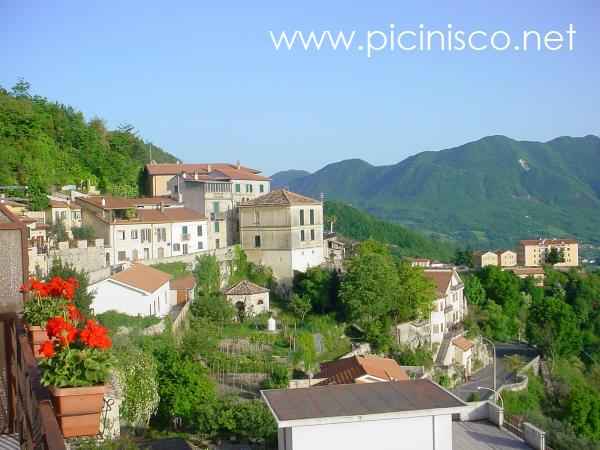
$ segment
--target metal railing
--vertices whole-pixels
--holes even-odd
[[[30,345],[22,320],[13,314],[0,315],[0,321],[3,331],[0,341],[3,341],[4,360],[2,366],[2,370],[5,382],[0,388],[4,390],[2,397],[3,403],[2,407],[6,413],[6,422],[3,433],[18,436],[21,449],[32,450],[66,450],[65,443],[56,418],[49,393],[40,383],[40,371]]]

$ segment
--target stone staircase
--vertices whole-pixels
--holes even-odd
[[[451,340],[454,337],[447,333],[444,337],[437,354],[435,365],[440,366],[444,365],[444,360],[448,351]]]

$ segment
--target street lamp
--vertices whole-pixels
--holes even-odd
[[[485,341],[491,345],[493,352],[493,389],[491,389],[494,393],[494,400],[497,404],[498,398],[496,378],[496,348],[494,343],[489,339],[483,336],[481,336],[482,340]]]
[[[488,390],[494,393],[495,397],[497,396],[500,401],[501,401],[501,405],[500,405],[504,410],[504,402],[500,394],[500,393],[493,389],[481,386],[478,386],[477,389],[480,390]]]

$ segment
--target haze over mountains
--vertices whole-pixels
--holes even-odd
[[[390,166],[374,166],[360,159],[352,159],[330,164],[311,175],[302,171],[283,171],[272,176],[273,187],[286,186],[295,191],[317,197],[322,191],[328,200],[340,200],[385,219],[475,246],[513,246],[518,239],[541,236],[554,237],[575,236],[587,242],[600,243],[600,137],[589,135],[584,137],[560,137],[547,142],[517,141],[504,136],[491,136],[453,148],[435,152],[423,152]]]

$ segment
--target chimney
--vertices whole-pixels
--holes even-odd
[[[240,160],[237,160],[236,166],[237,164],[237,170],[240,170],[241,168]]]
[[[104,197],[102,197],[101,200],[101,206],[104,207],[106,206],[106,201]]]
[[[209,164],[207,166],[207,171],[208,173],[212,172],[212,166],[213,165]]]

